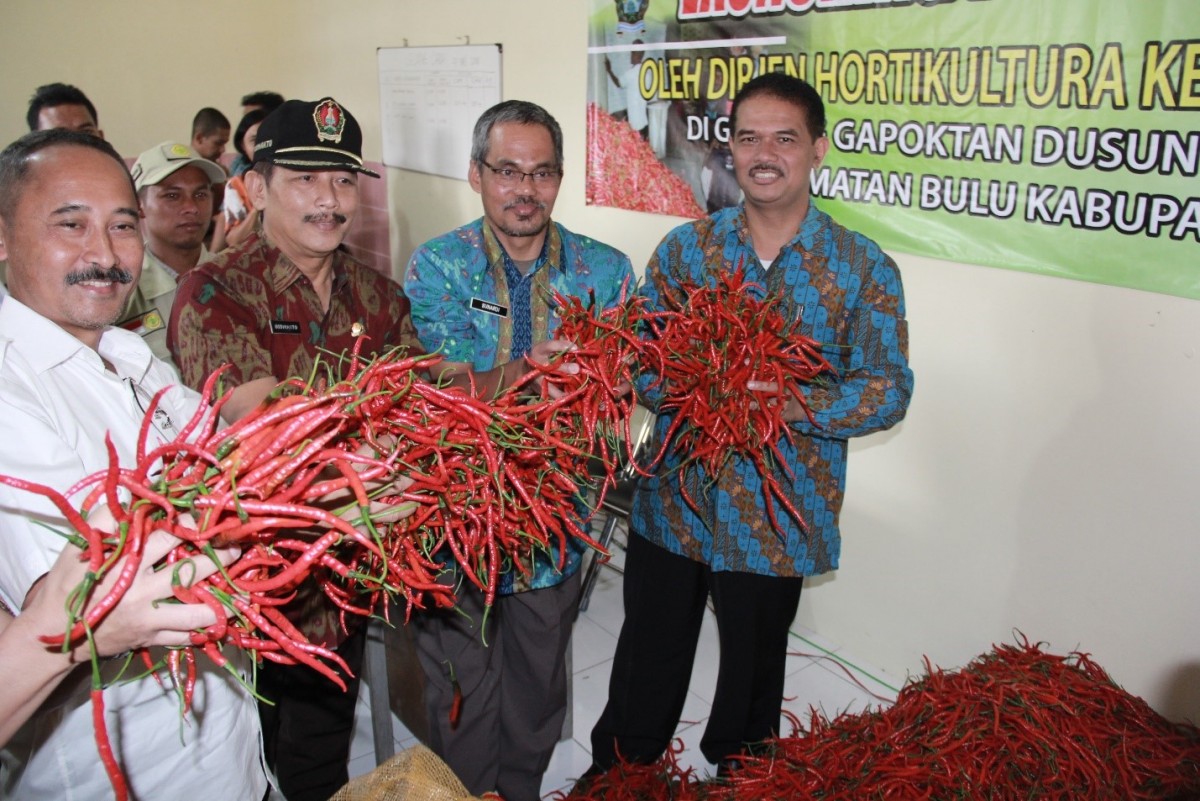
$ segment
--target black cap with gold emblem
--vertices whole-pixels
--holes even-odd
[[[296,170],[314,170],[345,169],[376,177],[380,175],[363,166],[361,128],[352,115],[336,101],[329,97],[316,101],[289,100],[267,116],[260,124],[252,163],[270,163]]]

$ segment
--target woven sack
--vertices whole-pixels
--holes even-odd
[[[334,795],[330,801],[477,801],[478,797],[470,795],[452,770],[436,755],[424,745],[416,745],[396,755],[369,773],[352,780]]]

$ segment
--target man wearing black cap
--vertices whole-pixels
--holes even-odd
[[[221,414],[232,422],[253,409],[282,379],[310,374],[319,351],[342,352],[352,347],[359,330],[369,336],[367,350],[382,351],[399,345],[419,349],[409,314],[409,304],[398,284],[361,264],[339,248],[358,208],[360,175],[379,176],[363,166],[361,128],[347,110],[330,97],[317,101],[287,101],[262,121],[245,185],[254,207],[263,213],[261,228],[242,245],[225,251],[181,277],[168,330],[168,344],[185,384],[198,388],[222,363],[233,365],[223,378],[234,389]],[[358,681],[346,676],[346,692],[304,666],[286,667],[264,662],[259,675],[259,693],[274,705],[260,705],[267,758],[288,801],[324,800],[348,780],[347,764]],[[312,642],[337,648],[356,676],[360,671],[364,638],[361,626],[346,636],[339,628],[337,612],[318,590],[292,603],[288,612]]]

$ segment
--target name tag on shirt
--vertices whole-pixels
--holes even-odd
[[[501,317],[508,317],[508,307],[504,306],[477,298],[472,298],[470,302],[470,307],[475,310]]]
[[[155,406],[153,414],[153,422],[155,426],[164,437],[164,442],[170,441],[175,436],[176,430],[169,413],[161,406]],[[135,402],[139,410],[144,414],[153,401],[151,394],[131,378],[124,379],[130,387]]]
[[[165,323],[160,313],[156,310],[152,309],[137,317],[124,321],[120,326],[144,337],[153,332],[165,328]]]
[[[175,428],[170,416],[166,411],[156,406],[154,413],[154,424],[169,437],[173,437],[175,433]]]
[[[290,334],[297,335],[301,333],[300,323],[294,321],[272,320],[270,323],[271,334]]]

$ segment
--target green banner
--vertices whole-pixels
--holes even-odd
[[[888,249],[962,262],[1029,271],[1200,299],[1200,0],[590,0],[588,203],[695,217],[739,200],[728,149],[728,110],[739,87],[762,71],[786,71],[812,83],[826,101],[831,151],[812,181],[819,205],[841,222],[872,237]]]

